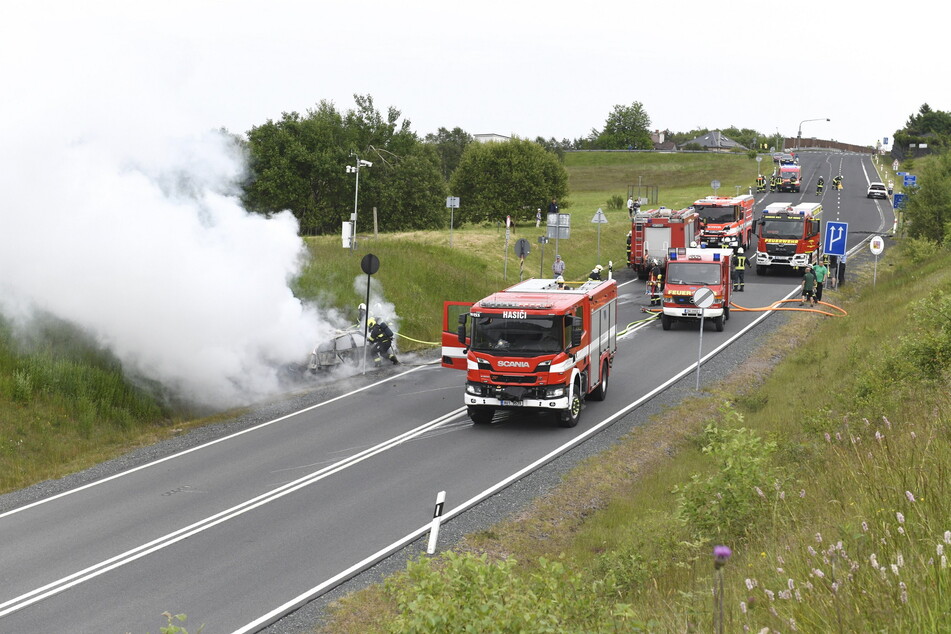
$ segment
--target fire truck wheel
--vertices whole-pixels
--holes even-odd
[[[661,317],[662,328],[666,331],[671,329],[672,322],[672,318],[666,314],[662,314]]]
[[[576,381],[573,386],[568,408],[561,413],[560,426],[567,428],[575,427],[580,419],[581,405],[580,384]]]
[[[723,311],[724,321],[728,321],[730,317],[730,307],[728,303],[724,305]]]
[[[714,319],[714,324],[717,332],[722,332],[724,329],[724,316],[720,315]]]
[[[601,401],[605,400],[606,395],[609,383],[609,368],[607,362],[603,362],[601,370],[601,382],[597,388],[591,393],[590,398],[596,401]]]
[[[475,425],[486,425],[490,424],[494,416],[495,411],[491,408],[485,407],[469,407],[467,413]]]

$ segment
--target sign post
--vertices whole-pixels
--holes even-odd
[[[367,285],[365,306],[370,307],[370,277],[379,270],[380,262],[378,257],[372,254],[366,254],[361,261],[361,269],[367,276]],[[369,312],[367,312],[366,320],[364,318],[364,341],[363,352],[362,373],[366,374],[366,363],[368,343],[368,332]]]
[[[544,246],[548,243],[549,239],[547,236],[538,236],[538,242],[541,246],[541,256],[540,265],[539,278],[543,278],[544,256]]]
[[[449,245],[452,249],[453,243],[453,223],[454,209],[459,208],[459,197],[453,197],[451,196],[446,198],[446,207],[450,209],[451,214],[450,229],[450,243]]]
[[[873,271],[873,288],[875,287],[877,278],[877,266],[878,256],[884,251],[884,239],[880,236],[873,236],[870,241],[870,248],[871,252],[875,257]]]
[[[695,291],[692,298],[695,305],[701,309],[700,329],[700,333],[698,351],[698,359],[696,377],[696,390],[699,391],[700,387],[700,369],[702,357],[702,340],[704,325],[705,309],[712,305],[714,301],[714,292],[708,287],[703,286]]]
[[[597,258],[596,262],[600,264],[600,247],[601,229],[601,225],[608,223],[607,219],[601,208],[598,208],[591,222],[597,224],[598,228],[597,251]]]

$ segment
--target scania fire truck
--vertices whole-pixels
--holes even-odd
[[[755,197],[747,194],[734,197],[721,197],[711,196],[695,201],[693,207],[701,215],[701,233],[699,243],[708,247],[727,247],[731,248],[746,247],[751,244],[753,235],[753,209]]]
[[[474,303],[446,302],[444,306],[441,365],[467,371],[464,399],[468,414],[475,424],[489,424],[498,409],[551,412],[563,427],[574,427],[579,420],[583,401],[588,398],[599,401],[605,398],[617,343],[617,283],[614,279],[586,281],[575,288],[563,288],[553,279],[529,279]]]
[[[670,250],[666,270],[661,319],[663,330],[669,330],[676,319],[690,319],[711,318],[717,331],[723,331],[725,321],[729,319],[729,307],[732,295],[731,260],[733,253],[732,249],[687,248]],[[693,302],[694,292],[703,287],[708,287],[714,293],[714,301],[710,307],[702,309]]]
[[[756,255],[756,270],[758,274],[764,274],[774,268],[783,267],[797,268],[816,263],[820,253],[821,219],[822,205],[817,203],[803,203],[793,206],[788,203],[774,203],[765,208],[757,225],[758,244]]]
[[[776,189],[781,192],[800,192],[801,188],[801,166],[796,162],[788,161],[781,161],[779,169],[779,181]]]
[[[639,279],[647,279],[651,265],[651,259],[657,259],[662,266],[666,261],[669,249],[687,247],[696,239],[700,232],[700,215],[691,208],[673,210],[663,207],[636,213],[632,220],[632,229],[629,235],[629,267],[638,273]]]

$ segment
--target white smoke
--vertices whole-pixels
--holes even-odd
[[[144,134],[117,145],[114,139],[89,137],[66,144],[48,143],[32,151],[23,147],[0,151],[0,170],[11,178],[0,203],[0,310],[20,324],[29,322],[32,315],[45,312],[80,327],[116,355],[130,375],[156,380],[179,396],[200,404],[223,407],[244,404],[281,390],[282,367],[303,362],[314,343],[332,331],[333,324],[293,296],[288,284],[298,273],[305,254],[295,218],[287,211],[268,218],[244,211],[236,194],[246,166],[239,150],[228,135],[210,132],[185,138]]]

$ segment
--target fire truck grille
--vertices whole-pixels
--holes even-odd
[[[492,381],[498,383],[535,384],[536,380],[535,376],[504,375],[494,374],[490,376]]]
[[[767,244],[767,253],[771,255],[788,256],[795,255],[796,249],[796,244]]]
[[[691,296],[673,296],[673,303],[678,305],[689,306],[695,306]]]

